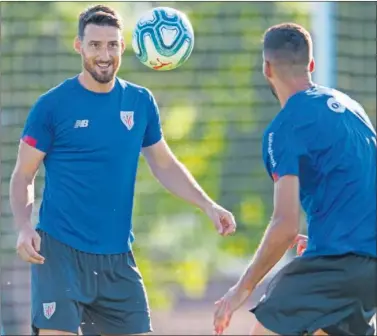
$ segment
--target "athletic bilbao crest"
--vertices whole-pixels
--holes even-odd
[[[120,113],[121,119],[124,124],[127,128],[129,130],[131,130],[133,128],[134,124],[134,111],[121,111]]]
[[[47,319],[50,319],[55,312],[56,308],[56,302],[52,302],[50,303],[43,303],[43,307],[44,315]]]

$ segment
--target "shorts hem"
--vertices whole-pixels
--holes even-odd
[[[153,328],[147,328],[145,329],[129,329],[125,330],[123,329],[119,330],[121,329],[114,330],[116,329],[107,330],[105,329],[101,330],[101,334],[109,335],[113,334],[118,335],[135,335],[152,333],[153,332]]]
[[[339,333],[338,334],[333,332],[335,330],[339,330],[339,329],[335,327],[340,324],[343,320],[347,319],[350,315],[351,314],[345,314],[342,318],[338,318],[334,321],[332,322],[326,321],[326,317],[313,322],[307,329],[307,332],[310,334],[315,332],[320,329],[324,331],[328,330],[332,331],[331,334],[335,336],[344,334],[344,332],[339,331]]]
[[[52,330],[57,331],[68,332],[73,333],[77,335],[80,333],[78,333],[79,325],[76,329],[64,327],[55,327],[47,326],[49,327],[44,326],[42,327],[36,326],[36,323],[32,323],[32,335],[36,335],[35,336],[39,334],[39,330],[43,329],[46,330]]]
[[[273,321],[269,320],[267,314],[264,319],[261,315],[264,315],[259,312],[259,305],[249,310],[249,311],[254,314],[255,317],[258,322],[265,328],[270,331],[279,335],[283,335],[298,336],[300,335],[300,333],[284,330],[278,329],[280,328],[275,328]]]

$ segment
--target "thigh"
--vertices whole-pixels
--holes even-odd
[[[342,331],[353,316],[352,325],[358,324],[357,330],[363,329],[365,335],[367,331],[366,315],[372,301],[363,294],[362,284],[356,275],[360,276],[364,272],[362,263],[355,255],[335,257],[297,258],[281,270],[274,278],[269,285],[265,295],[256,307],[251,310],[255,315],[258,321],[266,328],[278,334],[301,335],[306,332],[312,333],[322,328],[327,333],[326,327],[336,327]],[[372,264],[367,262],[369,271],[373,268]],[[371,271],[367,277],[370,280]],[[368,290],[372,287],[367,284]]]
[[[98,295],[96,300],[92,305],[85,307],[85,317],[89,323],[94,323],[97,332],[103,335],[110,334],[127,335],[148,333],[152,331],[149,306],[146,292],[140,272],[136,265],[132,252],[128,253],[108,256],[99,256],[101,266],[101,270],[98,276]],[[84,321],[83,330],[84,334],[86,333],[85,328],[87,321]]]
[[[75,271],[75,258],[69,247],[62,244],[52,238],[44,232],[40,232],[41,238],[41,253],[45,258],[45,263],[42,265],[32,265],[31,270],[31,285],[32,325],[33,331],[36,335],[39,329],[67,331],[65,332],[77,333],[81,320],[82,310],[81,306],[77,303],[79,296],[79,289],[77,282]]]
[[[338,259],[338,263],[345,270],[344,275],[344,279],[341,293],[342,297],[348,299],[351,313],[338,323],[323,325],[323,330],[331,335],[372,335],[376,332],[373,320],[376,312],[377,302],[377,281],[376,277],[377,271],[377,259],[366,257],[352,254]]]

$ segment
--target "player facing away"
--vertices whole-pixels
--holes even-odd
[[[32,321],[33,333],[41,335],[60,335],[77,334],[84,312],[95,327],[96,333],[103,335],[145,334],[151,331],[150,315],[146,293],[141,275],[135,263],[131,248],[134,239],[131,222],[135,180],[140,151],[144,154],[153,174],[166,189],[203,210],[213,222],[221,236],[235,232],[235,223],[233,215],[210,199],[170,150],[162,135],[157,104],[150,91],[116,77],[125,47],[122,37],[122,27],[117,14],[109,7],[98,5],[88,9],[79,16],[78,36],[73,47],[82,56],[83,70],[77,77],[70,78],[41,96],[31,110],[26,122],[10,187],[11,206],[18,231],[17,251],[22,260],[32,263]],[[45,168],[45,187],[36,231],[31,223],[34,178],[43,161]]]
[[[238,281],[216,304],[214,319],[215,332],[220,335],[228,325],[233,312],[241,306],[262,279],[281,258],[296,239],[299,229],[300,200],[307,217],[308,240],[306,250],[276,274],[259,303],[252,310],[258,322],[252,331],[252,335],[302,335],[306,334],[327,335],[369,335],[374,333],[370,323],[376,307],[376,273],[377,269],[376,236],[376,132],[361,105],[342,92],[315,84],[311,81],[311,74],[314,70],[311,36],[299,25],[287,23],[274,26],[266,31],[263,44],[264,74],[274,94],[281,104],[281,110],[267,128],[263,140],[263,157],[267,171],[274,182],[274,209],[271,221],[249,267]]]

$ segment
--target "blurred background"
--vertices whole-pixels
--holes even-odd
[[[120,77],[151,89],[159,104],[165,135],[174,152],[191,171],[210,196],[235,213],[238,224],[237,235],[225,239],[218,237],[211,224],[203,214],[165,192],[153,178],[142,157],[139,171],[134,212],[135,254],[137,262],[144,276],[151,303],[155,334],[211,334],[213,304],[236,280],[251,258],[267,224],[272,210],[272,184],[263,167],[261,156],[261,139],[264,128],[279,110],[279,106],[267,87],[262,74],[261,40],[264,30],[271,25],[286,21],[302,24],[313,34],[317,67],[315,78],[320,84],[333,86],[350,94],[363,105],[375,124],[376,108],[376,2],[307,3],[281,2],[120,2],[108,4],[119,11],[126,25],[125,38],[129,46],[123,59]],[[16,236],[13,230],[8,198],[9,180],[15,161],[20,133],[29,109],[40,94],[80,71],[81,63],[72,46],[77,27],[77,15],[92,2],[9,2],[0,4],[1,36],[1,147],[1,223],[0,227],[1,279],[1,316],[5,335],[30,334],[29,267],[17,260],[15,253]],[[165,73],[154,72],[137,61],[130,45],[132,28],[140,14],[149,8],[162,5],[174,7],[187,13],[195,30],[196,43],[192,56],[181,68]],[[245,306],[235,315],[228,334],[247,334],[254,320]],[[43,169],[38,176],[36,192],[39,199],[43,186]],[[251,300],[258,300],[260,288]],[[291,251],[282,262],[289,260]]]

